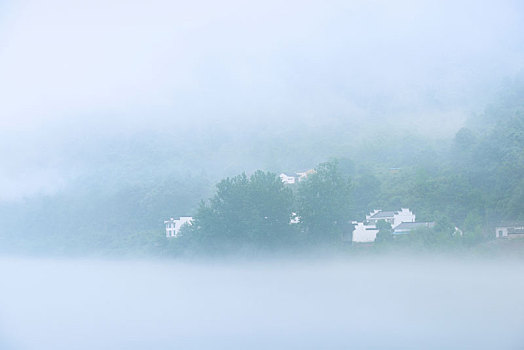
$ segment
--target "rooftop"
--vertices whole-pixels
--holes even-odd
[[[510,228],[512,229],[508,229],[508,234],[524,234],[524,229],[520,228]]]
[[[385,218],[389,218],[394,216],[397,212],[395,211],[378,211],[380,212],[373,214],[375,215],[370,216],[370,218],[374,219]]]
[[[410,229],[414,229],[419,228],[426,227],[430,228],[434,226],[434,222],[404,222],[393,228],[396,230]]]
[[[505,221],[498,224],[497,227],[524,227],[524,221]]]

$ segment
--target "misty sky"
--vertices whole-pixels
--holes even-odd
[[[119,1],[0,1],[0,150],[4,163],[0,173],[0,188],[4,198],[40,191],[48,180],[60,178],[63,166],[61,149],[72,139],[90,140],[101,134],[119,137],[141,131],[199,130],[207,125],[226,126],[233,123],[245,128],[278,122],[284,124],[303,123],[312,125],[343,120],[359,123],[397,120],[401,123],[430,124],[436,121],[448,131],[456,129],[471,112],[481,110],[503,80],[510,78],[523,69],[524,57],[524,4],[518,0],[478,1],[271,1],[246,2],[236,1]]]

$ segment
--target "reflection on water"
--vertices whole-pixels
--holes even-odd
[[[257,263],[188,264],[170,261],[149,262],[12,259],[0,259],[0,348],[25,349],[284,349],[410,348],[441,349],[447,348],[510,349],[524,348],[524,263],[515,261],[453,262],[441,260],[384,260],[313,262],[306,261]]]

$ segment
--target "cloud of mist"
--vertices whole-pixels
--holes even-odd
[[[325,124],[361,130],[363,124],[384,123],[434,132],[455,130],[470,112],[484,107],[486,98],[501,80],[521,70],[524,59],[522,4],[518,1],[399,1],[296,1],[224,2],[198,1],[190,3],[155,0],[147,3],[131,1],[51,1],[5,2],[0,20],[0,124],[4,141],[1,153],[17,181],[5,173],[0,176],[6,190],[29,193],[49,182],[30,178],[66,178],[61,152],[73,139],[88,139],[102,133],[116,138],[144,129],[198,134],[200,130],[236,128],[236,132],[277,124],[291,129],[298,123],[314,129]],[[32,165],[15,171],[20,162]]]

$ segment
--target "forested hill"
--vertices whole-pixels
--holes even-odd
[[[306,165],[313,167],[322,162],[336,160],[338,173],[352,183],[347,198],[347,220],[362,219],[366,212],[374,208],[411,208],[420,220],[435,220],[453,225],[487,240],[493,224],[501,220],[524,220],[524,83],[522,77],[507,83],[497,99],[487,106],[484,113],[472,117],[452,138],[436,140],[396,130],[388,134],[380,129],[362,142],[351,142],[350,136],[356,131],[342,129],[325,134],[310,132],[308,137],[294,136],[293,150],[300,149],[296,154],[285,149],[285,141],[291,134],[256,139],[256,146],[246,144],[247,149],[256,150],[253,154],[240,152],[238,145],[217,147],[219,140],[212,140],[212,151],[204,141],[198,153],[195,149],[185,158],[184,145],[176,146],[176,142],[155,144],[160,152],[139,152],[140,162],[131,153],[107,166],[97,166],[88,179],[54,194],[1,203],[0,219],[3,223],[0,234],[2,250],[21,252],[79,252],[122,253],[143,251],[151,253],[166,249],[162,220],[170,217],[197,214],[200,200],[213,197],[214,186],[221,178],[247,171],[249,175],[257,168],[274,172],[306,169]],[[226,159],[221,169],[221,157],[232,152],[235,165]],[[275,160],[256,167],[258,157]],[[283,146],[275,150],[275,142]],[[175,150],[170,158],[170,147]],[[216,153],[219,147],[223,153]]]
[[[377,195],[376,205],[390,207],[402,205],[417,208],[419,215],[429,216],[433,213],[443,213],[460,226],[469,215],[488,224],[504,219],[524,219],[524,110],[521,103],[511,108],[495,109],[491,106],[481,118],[492,122],[484,127],[465,127],[459,130],[452,141],[442,153],[426,152],[427,158],[420,161],[416,160],[410,164],[404,164],[399,175],[387,176],[376,174],[382,182],[381,193]]]
[[[484,114],[474,116],[449,140],[444,140],[439,143],[423,142],[418,138],[406,138],[385,146],[379,151],[363,153],[367,156],[362,159],[355,158],[355,171],[353,175],[356,185],[354,197],[358,203],[366,203],[360,214],[374,207],[395,208],[402,206],[416,209],[419,218],[432,219],[438,216],[446,216],[458,226],[474,221],[480,225],[487,226],[506,219],[524,219],[524,81],[522,77],[508,83],[494,102],[486,107]],[[390,168],[400,168],[395,173],[391,172]]]

